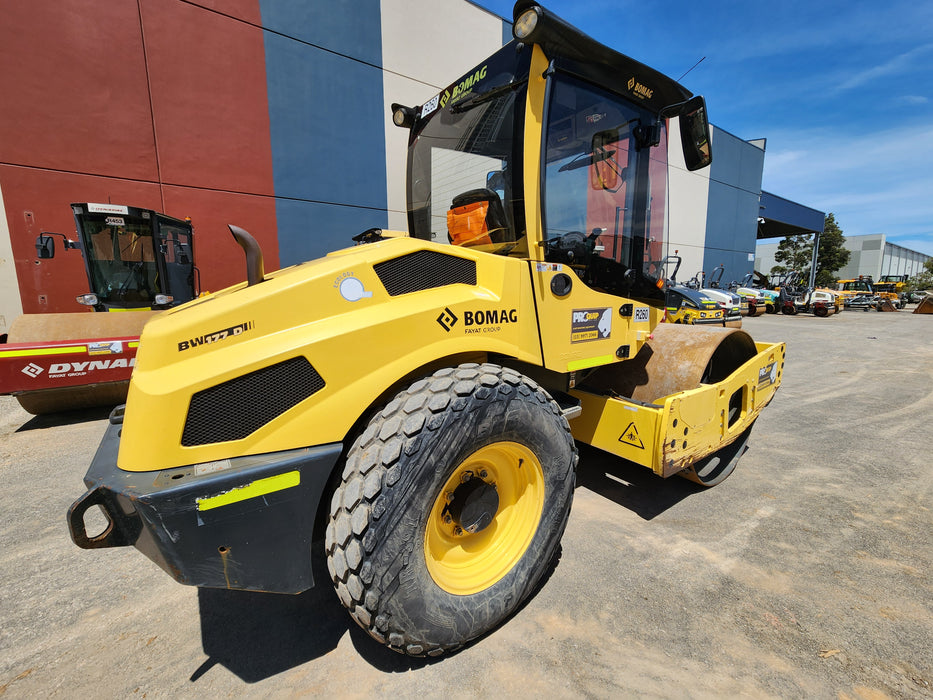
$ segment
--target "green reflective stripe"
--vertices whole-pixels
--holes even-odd
[[[574,371],[607,364],[615,361],[615,355],[606,355],[603,356],[579,360],[569,362],[567,366],[567,371]]]
[[[88,351],[85,345],[79,346],[75,346],[51,348],[42,348],[23,350],[10,350],[0,351],[0,357],[24,357],[81,353]]]
[[[300,471],[293,471],[279,475],[258,480],[251,483],[214,496],[196,499],[198,511],[204,511],[224,506],[300,485]]]

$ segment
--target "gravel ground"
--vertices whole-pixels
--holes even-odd
[[[32,418],[10,397],[0,398],[0,697],[273,697],[324,694],[346,697],[484,697],[491,696],[699,698],[933,698],[933,474],[927,437],[933,412],[933,316],[849,311],[830,318],[764,316],[744,321],[755,340],[786,340],[788,347],[784,384],[753,430],[751,446],[734,475],[714,489],[703,490],[682,479],[665,480],[592,449],[581,447],[579,483],[559,562],[536,595],[503,627],[460,652],[439,660],[408,659],[379,647],[349,619],[330,587],[321,561],[316,562],[318,587],[297,597],[197,589],[179,585],[132,548],[84,551],[71,544],[65,523],[66,508],[83,492],[82,478],[105,428],[104,413]]]

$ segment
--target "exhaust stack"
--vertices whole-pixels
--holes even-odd
[[[247,281],[249,286],[262,282],[264,278],[263,258],[261,249],[255,238],[246,230],[234,225],[227,225],[236,242],[243,248],[246,256],[247,272]]]

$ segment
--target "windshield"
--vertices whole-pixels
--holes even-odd
[[[667,146],[664,125],[657,122],[653,114],[620,97],[564,74],[554,76],[547,111],[544,181],[546,260],[570,265],[586,284],[601,291],[637,298],[657,306],[664,305],[663,284],[667,221]]]
[[[838,286],[840,291],[862,291],[871,292],[872,290],[871,285],[865,281],[850,281],[848,282],[842,283]]]
[[[99,214],[88,214],[79,217],[84,249],[88,266],[91,289],[102,303],[124,306],[147,306],[153,303],[155,295],[159,293],[158,270],[153,246],[152,225],[150,220],[130,217]]]
[[[524,222],[521,182],[521,131],[530,48],[517,52],[514,44],[510,44],[424,105],[409,146],[408,212],[410,232],[413,237],[474,247],[501,254],[527,255],[527,239]]]

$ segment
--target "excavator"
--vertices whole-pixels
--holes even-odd
[[[709,166],[713,155],[705,101],[665,75],[600,44],[537,3],[521,0],[514,6],[514,40],[418,106],[392,105],[393,122],[408,131],[408,231],[370,230],[356,236],[358,244],[292,267],[267,273],[256,239],[236,225],[229,228],[246,253],[244,282],[160,314],[145,326],[125,406],[115,409],[85,478],[86,491],[67,513],[71,538],[82,549],[134,546],[179,582],[189,585],[296,594],[313,586],[311,556],[320,551],[340,601],[371,638],[405,655],[435,656],[454,651],[503,624],[534,591],[555,560],[574,494],[579,441],[667,477],[680,475],[708,488],[727,479],[748,447],[753,425],[782,382],[786,348],[781,342],[755,342],[745,330],[661,323],[665,308],[667,225],[669,156],[691,172]],[[108,520],[102,531],[88,531],[84,515],[96,506]]]
[[[12,322],[6,343],[0,345],[0,394],[12,394],[26,411],[36,415],[124,403],[143,326],[158,312],[195,299],[197,270],[194,265],[192,226],[190,220],[177,219],[150,209],[106,203],[72,203],[78,240],[73,240],[60,233],[43,232],[36,239],[37,259],[50,260],[56,256],[56,239],[60,238],[64,249],[81,251],[90,291],[76,296],[76,302],[85,307],[84,312],[21,315]]]

